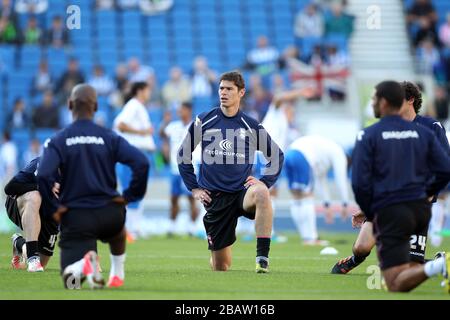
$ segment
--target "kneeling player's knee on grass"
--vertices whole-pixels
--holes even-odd
[[[215,263],[213,267],[213,270],[216,271],[226,271],[231,267],[226,263]]]

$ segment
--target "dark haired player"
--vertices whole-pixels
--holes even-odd
[[[423,117],[418,114],[422,105],[422,96],[419,87],[411,82],[405,81],[400,84],[404,91],[405,99],[399,113],[402,118],[424,126],[432,130],[444,150],[450,155],[450,149],[445,130],[439,122],[429,117]],[[359,212],[353,216],[352,221],[353,226],[361,229],[355,242],[352,249],[353,255],[345,258],[336,263],[331,272],[337,274],[346,274],[363,262],[370,253],[375,245],[375,240],[372,229],[373,227],[372,221],[365,216],[363,212]],[[424,263],[425,253],[427,232],[422,233],[424,234],[413,235],[411,239],[411,260],[420,263]],[[438,184],[438,191],[442,190],[446,184],[446,178]],[[433,208],[437,205],[434,203]]]
[[[425,127],[404,119],[399,115],[404,99],[404,88],[396,81],[383,81],[376,86],[373,98],[373,106],[375,117],[382,119],[377,123],[359,132],[353,154],[353,165],[352,186],[356,201],[369,220],[373,221],[373,231],[376,241],[377,253],[381,270],[389,291],[398,292],[408,292],[415,288],[430,277],[440,274],[445,277],[446,289],[449,293],[448,272],[450,265],[450,257],[445,253],[425,264],[415,263],[411,254],[410,238],[416,235],[426,235],[431,215],[431,204],[429,199],[439,191],[443,180],[450,181],[450,157],[444,150],[431,130]],[[432,176],[440,178],[429,183]]]
[[[235,231],[238,219],[241,215],[254,220],[257,240],[256,269],[258,273],[268,273],[270,244],[272,229],[273,215],[269,189],[276,181],[281,171],[284,158],[283,153],[267,133],[263,126],[240,110],[240,102],[245,94],[245,85],[242,75],[237,72],[228,72],[221,76],[219,85],[220,107],[199,115],[191,125],[179,152],[179,170],[184,182],[195,198],[203,203],[207,212],[203,219],[211,252],[211,266],[214,271],[225,271],[230,268],[232,257],[232,246],[236,239]],[[260,180],[250,175],[254,161],[254,152],[260,150],[268,161],[265,174]],[[192,162],[192,152],[200,142],[202,149],[202,158],[198,180],[194,173]]]

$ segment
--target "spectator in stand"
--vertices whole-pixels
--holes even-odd
[[[31,16],[28,21],[27,26],[24,32],[24,40],[25,44],[38,44],[42,42],[42,37],[43,33],[41,29],[38,25],[38,21],[36,17],[35,16]]]
[[[54,104],[53,93],[50,91],[45,91],[42,104],[34,109],[32,120],[34,128],[51,128],[55,129],[59,128],[59,118],[58,109],[55,103]]]
[[[49,71],[48,64],[46,60],[41,60],[37,73],[33,76],[31,86],[31,96],[35,96],[39,94],[43,94],[45,91],[50,90],[52,89],[54,85],[53,83],[53,79]]]
[[[128,63],[129,75],[128,79],[131,83],[138,82],[147,82],[149,78],[153,73],[154,75],[154,70],[150,67],[149,66],[141,65],[141,64],[138,58],[134,57],[133,57],[129,59]]]
[[[52,20],[52,25],[50,29],[46,31],[44,39],[44,44],[57,48],[60,48],[68,45],[70,40],[69,38],[69,34],[65,26],[64,26],[62,18],[59,16],[55,16]]]
[[[333,67],[349,67],[350,63],[349,57],[345,50],[338,50],[338,49],[335,45],[331,45],[327,47],[326,62],[326,64]]]
[[[129,85],[128,76],[128,70],[126,64],[121,63],[116,66],[114,80],[115,86],[114,90],[111,94],[108,99],[110,105],[119,110],[125,103],[125,99],[127,90]]]
[[[170,77],[168,81],[164,84],[162,91],[162,96],[165,107],[171,110],[175,110],[183,102],[189,102],[192,98],[192,94],[191,83],[188,78],[184,75],[182,70],[178,67],[173,67],[170,71]]]
[[[169,10],[173,5],[174,0],[140,0],[139,3],[140,10],[145,14],[150,15],[158,14]]]
[[[149,107],[154,109],[158,109],[162,108],[163,104],[162,93],[155,75],[155,73],[151,74],[147,81],[147,83],[150,89],[152,94],[151,95],[149,103]]]
[[[414,47],[417,47],[423,40],[428,39],[432,41],[435,46],[439,46],[440,45],[438,37],[436,30],[434,26],[432,26],[431,22],[428,18],[424,17],[423,17],[418,20],[418,29],[415,34],[413,39],[413,43]]]
[[[62,75],[58,81],[55,88],[55,92],[58,96],[57,95],[58,104],[61,105],[66,104],[68,98],[72,90],[76,85],[84,82],[85,80],[84,76],[79,69],[79,65],[78,60],[74,58],[70,58],[69,60],[67,69]]]
[[[419,63],[419,72],[426,74],[432,75],[434,72],[436,67],[438,67],[440,63],[440,55],[438,50],[435,46],[432,40],[428,39],[424,39],[417,50],[417,59]]]
[[[27,113],[26,113],[24,100],[21,98],[17,98],[14,102],[13,108],[11,112],[9,114],[6,119],[6,126],[9,132],[15,129],[25,129],[29,127],[29,117]]]
[[[15,7],[16,12],[20,14],[30,14],[37,15],[45,12],[48,8],[48,0],[16,0]]]
[[[119,9],[124,10],[136,9],[137,8],[139,4],[139,0],[117,0],[117,5]]]
[[[0,8],[0,43],[7,43],[16,44],[20,42],[21,38],[21,31],[19,27],[17,17],[13,9],[12,0],[2,0],[2,4]]]
[[[192,97],[202,97],[211,98],[215,90],[215,84],[217,80],[217,74],[213,70],[209,69],[207,60],[204,56],[200,56],[195,58],[193,67],[193,74],[191,79],[192,85]]]
[[[443,123],[447,122],[449,115],[450,100],[448,96],[448,94],[444,86],[437,86],[435,90],[435,93],[434,102],[431,107],[432,107],[431,113],[430,111],[430,116],[431,116],[440,122]]]
[[[438,19],[435,9],[433,5],[430,0],[415,0],[414,2],[408,11],[407,20],[410,32],[411,32],[414,39],[414,34],[417,32],[417,25],[420,20],[427,20],[431,29],[435,30],[436,23]]]
[[[274,47],[270,45],[268,38],[265,36],[260,36],[257,40],[257,47],[251,50],[247,55],[247,60],[244,68],[254,71],[262,77],[264,86],[269,88],[270,82],[270,76],[277,71],[278,71],[280,54],[278,50]]]
[[[318,9],[317,5],[313,3],[309,3],[302,11],[298,13],[295,21],[294,30],[295,35],[299,38],[312,37],[322,37],[324,33],[324,21],[322,13]]]
[[[115,8],[115,1],[113,0],[96,0],[96,2],[95,6],[97,10],[110,10]]]
[[[331,6],[331,13],[325,17],[325,36],[332,35],[341,35],[348,39],[351,35],[353,31],[353,24],[354,20],[353,16],[349,15],[345,13],[341,4],[337,3],[333,3]]]
[[[98,96],[107,96],[113,92],[114,88],[114,84],[110,77],[104,73],[104,68],[100,65],[95,65],[93,69],[93,73],[91,77],[88,82],[88,84],[92,86],[96,91]]]
[[[261,76],[257,74],[253,74],[250,78],[249,82],[248,91],[246,94],[247,98],[245,102],[246,102],[246,108],[251,111],[257,114],[256,119],[262,121],[267,111],[272,100],[272,95],[264,88]]]
[[[337,46],[331,45],[327,47],[326,65],[330,71],[336,73],[346,70],[350,66],[349,57],[347,53],[343,50],[338,50]],[[343,101],[346,96],[346,77],[343,76],[339,77],[335,77],[325,80],[325,87],[330,97],[334,101]]]
[[[308,60],[308,62],[310,65],[317,66],[323,65],[325,61],[325,57],[322,46],[320,45],[315,45],[313,48],[313,50]]]

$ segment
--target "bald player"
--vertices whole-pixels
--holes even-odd
[[[124,271],[126,234],[124,225],[126,212],[125,207],[127,203],[142,199],[146,192],[149,163],[143,153],[112,131],[96,125],[92,120],[97,109],[97,99],[95,90],[90,85],[80,84],[73,88],[69,102],[69,107],[73,117],[73,123],[55,135],[45,143],[41,164],[38,169],[38,181],[40,189],[45,190],[54,183],[53,178],[59,169],[61,175],[59,207],[55,204],[54,217],[61,225],[61,239],[59,244],[61,253],[61,273],[66,288],[79,288],[83,280],[87,279],[90,288],[103,288],[104,282],[98,268],[97,239],[110,245],[111,259],[111,267],[108,287],[118,287],[123,285],[125,276]],[[117,185],[115,171],[115,166],[117,162],[130,166],[132,173],[131,182],[121,195],[116,190]]]

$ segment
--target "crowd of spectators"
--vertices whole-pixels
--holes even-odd
[[[426,112],[443,122],[447,120],[449,111],[450,77],[450,12],[447,13],[445,21],[440,22],[433,1],[429,0],[414,0],[409,8],[407,8],[407,25],[411,40],[412,47],[415,53],[417,65],[417,71],[422,74],[433,76],[436,84],[434,95],[434,101],[430,101]]]
[[[68,97],[73,87],[79,83],[86,82],[93,86],[98,94],[102,108],[106,105],[112,115],[116,114],[129,98],[129,91],[131,83],[139,81],[147,82],[151,90],[151,97],[148,106],[149,110],[160,110],[165,118],[169,117],[181,102],[200,101],[210,107],[217,105],[218,76],[220,72],[209,66],[208,59],[203,56],[197,56],[193,59],[191,69],[187,70],[175,65],[171,66],[166,77],[167,81],[160,81],[159,72],[135,56],[117,64],[113,72],[107,72],[100,60],[93,65],[91,70],[80,68],[80,62],[75,58],[69,56],[65,68],[54,70],[50,67],[52,61],[42,59],[33,74],[28,92],[16,97],[8,108],[3,127],[9,131],[17,129],[60,129],[72,121],[66,106]],[[349,59],[346,47],[327,41],[328,36],[339,35],[348,40],[353,30],[353,17],[347,14],[342,3],[323,4],[313,1],[300,11],[292,27],[292,33],[299,40],[286,48],[276,48],[266,35],[259,36],[242,61],[237,61],[235,67],[244,71],[247,81],[247,92],[242,108],[261,122],[274,96],[293,86],[320,86],[315,79],[317,72],[324,74],[333,69],[349,68]],[[61,49],[72,44],[61,16],[54,16],[48,29],[42,26],[38,15],[46,10],[47,1],[29,1],[35,4],[28,7],[28,1],[16,2],[14,8],[11,0],[1,0],[0,17],[0,42],[35,45],[43,45]],[[97,0],[95,3],[97,10],[120,10],[133,9],[142,5],[142,1],[124,0]],[[317,93],[317,99],[321,98],[322,93],[327,93],[339,100],[345,98],[345,85],[341,86],[342,92],[336,95],[336,85],[325,83],[326,91]],[[19,28],[17,12],[30,12],[24,30]],[[312,37],[318,40],[310,51],[306,50],[302,42]],[[291,75],[296,73],[310,79],[306,81],[298,80],[293,81]],[[172,1],[146,1],[152,5],[168,5]],[[112,118],[98,118],[99,123],[110,126]],[[30,144],[30,150],[37,147]]]

